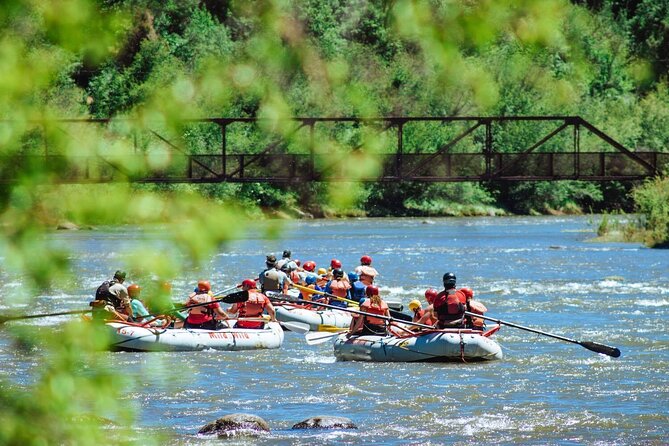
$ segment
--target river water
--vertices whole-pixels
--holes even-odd
[[[669,262],[669,252],[631,244],[587,242],[594,234],[590,218],[576,217],[315,220],[284,223],[278,239],[266,239],[264,229],[250,229],[243,239],[223,247],[197,274],[213,278],[215,289],[225,288],[260,272],[266,254],[291,249],[294,257],[326,266],[331,258],[340,258],[346,270],[352,270],[362,253],[371,255],[381,275],[378,281],[385,299],[405,302],[421,297],[426,287],[439,285],[444,271],[455,272],[460,286],[470,286],[489,310],[489,316],[578,340],[598,342],[620,348],[622,356],[616,360],[578,346],[507,326],[495,335],[506,356],[502,361],[468,364],[335,362],[331,343],[308,346],[301,335],[289,332],[281,349],[255,352],[137,353],[108,353],[110,366],[136,379],[138,385],[128,393],[128,402],[139,409],[138,434],[167,433],[173,437],[171,444],[220,444],[220,440],[196,437],[197,429],[223,415],[240,412],[258,415],[269,422],[273,432],[261,438],[226,441],[231,444],[426,444],[657,445],[669,443]],[[146,229],[117,229],[52,234],[54,240],[72,249],[76,274],[84,279],[79,293],[38,298],[37,312],[82,309],[97,284],[122,265],[123,249],[148,236]],[[350,417],[360,429],[344,431],[292,431],[291,425],[316,414]],[[0,344],[0,361],[21,367],[22,358],[10,353],[4,339]],[[174,281],[175,296],[187,294],[199,277]],[[160,231],[148,231],[158,247],[164,244]],[[54,318],[27,323],[56,325],[65,318]],[[3,291],[19,286],[3,275]]]

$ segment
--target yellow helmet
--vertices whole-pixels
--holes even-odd
[[[317,272],[318,275],[323,275],[327,274],[327,270],[324,268],[319,268]]]
[[[415,311],[416,309],[421,307],[421,303],[417,300],[413,299],[415,300],[410,301],[408,305],[408,307],[411,311]]]

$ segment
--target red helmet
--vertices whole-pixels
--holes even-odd
[[[437,290],[431,288],[425,291],[425,297],[428,303],[431,304],[432,304],[434,299],[436,298],[438,294]]]
[[[131,284],[131,285],[127,287],[128,295],[131,297],[136,297],[140,295],[141,289],[139,285],[135,284]]]
[[[342,263],[338,260],[336,259],[332,259],[330,263],[331,268],[333,269],[337,268],[341,268],[342,267]]]
[[[467,299],[469,299],[473,298],[474,294],[473,290],[471,288],[467,287],[464,287],[460,289],[465,295]]]
[[[243,287],[247,287],[252,289],[256,287],[256,283],[255,280],[251,279],[244,279],[241,285]]]
[[[372,261],[372,259],[370,256],[366,255],[365,255],[361,257],[360,261],[362,265],[371,265]]]
[[[298,259],[296,259],[292,261],[294,261],[294,262],[298,267],[301,266],[301,261]]]
[[[379,295],[379,289],[377,286],[373,285],[370,285],[366,287],[365,292],[366,296],[369,297]]]
[[[311,261],[308,261],[304,263],[303,269],[307,271],[313,272],[315,270],[316,266],[315,262]]]
[[[207,292],[211,290],[211,286],[209,281],[204,280],[200,280],[197,285],[198,289],[198,290],[203,291],[207,291]]]

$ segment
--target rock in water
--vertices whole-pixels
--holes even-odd
[[[318,416],[309,418],[294,425],[291,429],[357,429],[357,426],[349,419],[344,417],[328,416]]]
[[[57,229],[58,230],[79,230],[80,228],[79,226],[74,223],[67,221],[58,224]]]
[[[248,414],[231,414],[221,417],[214,422],[206,425],[198,431],[198,435],[216,435],[220,437],[245,436],[256,436],[264,432],[271,432],[268,423],[263,419],[257,416]]]

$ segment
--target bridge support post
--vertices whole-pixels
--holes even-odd
[[[226,175],[227,175],[227,132],[227,123],[222,123],[218,125],[220,125],[221,129],[221,139],[222,137],[221,146],[221,165],[222,171],[220,177],[220,181],[226,181],[227,179]]]
[[[397,150],[395,164],[395,174],[399,180],[403,179],[402,167],[403,163],[403,129],[404,121],[399,121],[397,125]]]

